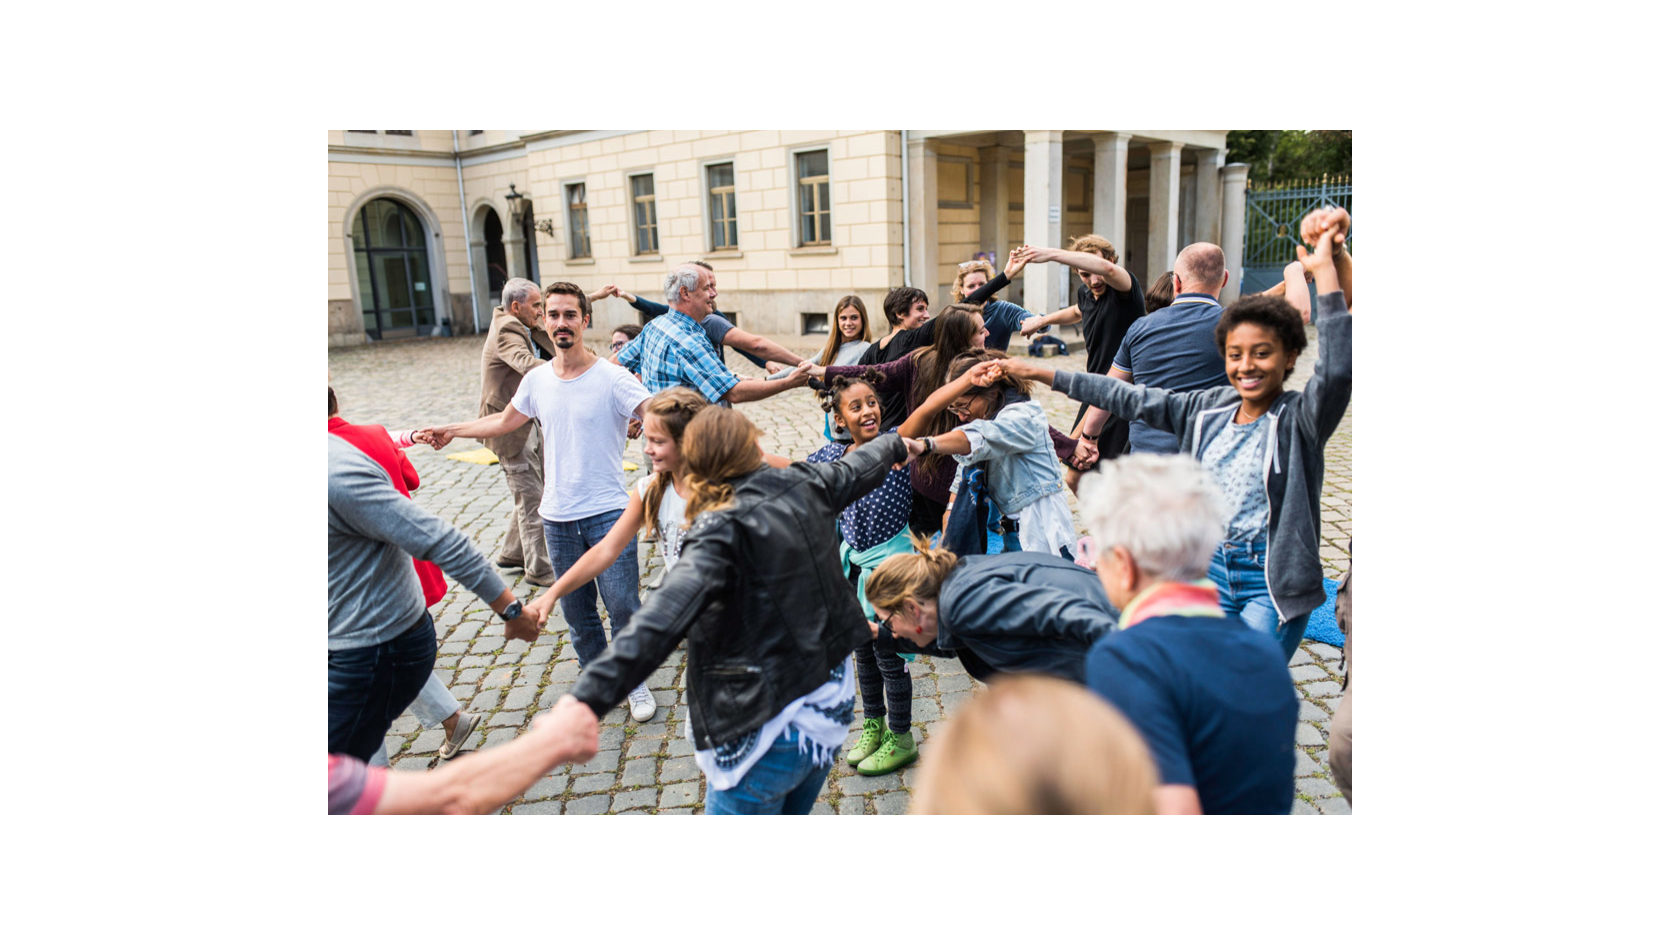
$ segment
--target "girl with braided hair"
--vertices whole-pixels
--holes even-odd
[[[845,759],[864,776],[883,775],[913,762],[919,754],[910,726],[911,684],[905,661],[898,653],[890,634],[879,633],[863,587],[875,567],[890,555],[911,550],[909,519],[913,492],[908,468],[893,469],[881,485],[843,509],[839,516],[840,560],[847,578],[856,585],[858,599],[875,636],[855,648],[856,675],[864,712],[863,731]],[[833,417],[834,427],[850,439],[834,441],[809,455],[807,462],[828,464],[873,441],[882,431],[882,409],[876,387],[884,377],[872,368],[860,376],[838,377],[822,394],[825,411]]]

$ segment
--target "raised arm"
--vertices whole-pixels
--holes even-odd
[[[1023,248],[1029,262],[1037,263],[1056,262],[1077,269],[1100,274],[1110,287],[1123,292],[1130,291],[1132,284],[1130,274],[1122,267],[1095,254],[1044,247],[1027,246]]]
[[[1313,375],[1302,391],[1301,416],[1313,424],[1321,444],[1327,441],[1351,401],[1351,316],[1348,311],[1345,294],[1340,288],[1340,276],[1334,254],[1333,242],[1339,231],[1332,229],[1323,232],[1313,254],[1297,250],[1317,286],[1320,308],[1318,356]],[[1345,264],[1351,274],[1351,258]]]
[[[1053,389],[1079,401],[1102,408],[1124,420],[1142,420],[1154,427],[1181,435],[1193,420],[1195,412],[1207,404],[1213,397],[1224,393],[1228,387],[1186,392],[1171,392],[1161,388],[1143,387],[1106,376],[1052,369],[1034,364],[1024,359],[1008,359],[1003,370],[1013,376],[1049,383]]]
[[[767,362],[772,361],[790,365],[797,365],[804,359],[785,348],[763,337],[744,330],[738,327],[732,327],[723,337],[724,344],[744,353],[753,355]]]
[[[877,437],[873,442],[852,451],[833,463],[806,464],[805,468],[816,477],[826,496],[829,514],[836,516],[848,506],[881,485],[893,467],[905,460],[912,450],[900,435],[885,434]]]

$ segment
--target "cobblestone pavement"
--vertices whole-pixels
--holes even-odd
[[[507,807],[515,814],[601,813],[701,814],[705,787],[682,727],[688,709],[685,698],[686,647],[681,646],[646,680],[660,707],[649,723],[633,723],[622,704],[602,718],[599,755],[587,763],[559,767]],[[436,671],[466,708],[485,717],[467,747],[482,748],[508,741],[576,682],[580,668],[558,607],[538,642],[504,641],[500,623],[482,602],[450,581],[448,594],[432,610],[440,640]],[[381,424],[396,430],[469,419],[476,415],[482,336],[383,343],[329,351],[329,367],[343,415],[352,422]],[[468,534],[482,554],[494,554],[509,520],[512,501],[499,467],[448,460],[446,454],[478,447],[476,441],[460,441],[438,453],[420,445],[408,451],[422,481],[415,500]],[[1330,714],[1341,698],[1340,649],[1309,641],[1289,663],[1302,703],[1297,735],[1295,814],[1348,813],[1350,808],[1327,775],[1326,748]],[[1352,530],[1352,408],[1327,446],[1321,554],[1328,575],[1339,576],[1348,565]],[[883,777],[860,777],[841,761],[836,765],[814,814],[894,814],[906,811],[922,762]],[[936,737],[943,720],[970,698],[976,685],[956,661],[921,657],[912,662],[912,727],[920,744]],[[800,460],[823,443],[815,395],[794,391],[741,408],[766,433],[766,448]],[[433,767],[444,734],[440,728],[423,729],[412,714],[403,714],[385,740],[395,769]],[[1062,395],[1040,389],[1038,398],[1057,427],[1068,430],[1077,406]],[[1297,389],[1310,377],[1316,354],[1316,333],[1309,329],[1309,345],[1287,387]],[[650,544],[640,544],[644,594],[664,567]],[[814,338],[784,337],[775,339],[796,352],[817,350]],[[1048,360],[1057,367],[1083,370],[1083,353]],[[731,351],[730,365],[744,376],[763,376]],[[639,443],[626,447],[626,461],[641,463]],[[540,590],[521,583],[514,590],[527,600]],[[1079,525],[1077,499],[1067,493]],[[626,473],[627,485],[640,473]]]

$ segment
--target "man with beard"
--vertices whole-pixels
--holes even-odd
[[[573,282],[554,282],[545,289],[543,325],[559,354],[547,367],[527,373],[502,413],[470,422],[434,427],[428,431],[433,447],[440,449],[457,436],[495,438],[535,418],[543,428],[544,491],[539,511],[555,575],[565,573],[590,548],[604,539],[627,505],[622,464],[629,421],[639,420],[651,393],[626,369],[599,357],[580,341],[590,322],[590,300]],[[604,599],[616,636],[639,606],[637,562],[633,543],[596,580],[561,598],[560,606],[582,667],[606,649],[607,637],[597,610],[597,599]],[[629,697],[632,717],[639,722],[652,718],[656,704],[644,684],[638,684]]]

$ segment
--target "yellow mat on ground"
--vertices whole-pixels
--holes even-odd
[[[488,448],[480,448],[478,449],[447,454],[445,458],[482,465],[498,464],[498,459],[492,450]]]
[[[491,465],[499,462],[495,454],[488,448],[481,448],[473,450],[446,454],[445,458],[482,465]],[[623,470],[627,472],[633,472],[640,469],[639,464],[626,461],[622,465]]]

